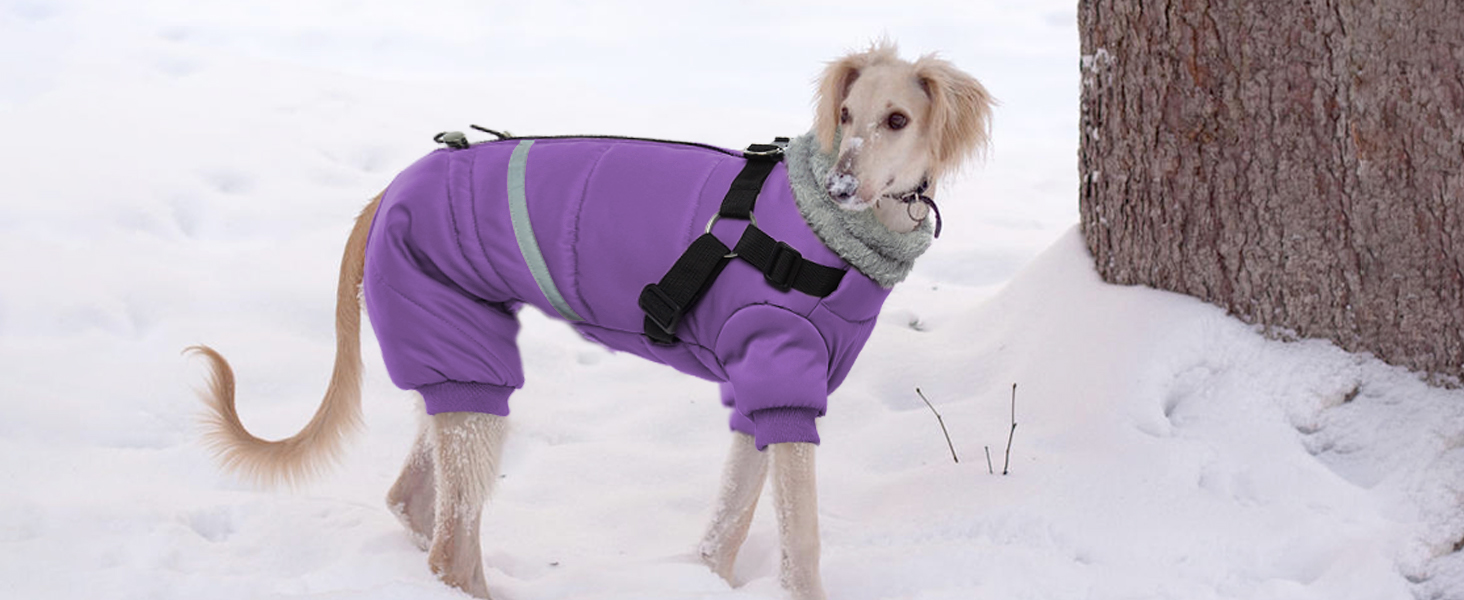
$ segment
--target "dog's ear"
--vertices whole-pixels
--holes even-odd
[[[944,60],[928,55],[919,59],[915,65],[916,74],[931,103],[927,120],[928,131],[933,137],[932,177],[936,177],[957,167],[967,159],[985,149],[989,140],[989,130],[992,108],[995,102],[981,83]]]
[[[851,87],[869,61],[869,52],[857,54],[851,54],[829,64],[825,69],[820,79],[817,91],[814,125],[822,154],[835,152],[834,141],[840,122],[841,108]]]

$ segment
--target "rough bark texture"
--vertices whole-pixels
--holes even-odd
[[[1332,339],[1345,349],[1368,352],[1447,382],[1464,376],[1464,76],[1464,4],[1450,0],[1346,0],[1282,2],[1230,0],[1080,0],[1079,15],[1082,50],[1081,214],[1083,232],[1103,277],[1113,283],[1148,285],[1200,297],[1272,332]]]

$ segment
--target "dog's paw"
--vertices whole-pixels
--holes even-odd
[[[406,530],[408,536],[419,550],[428,551],[431,545],[431,532],[432,524],[430,520],[423,524],[420,516],[414,518],[406,503],[398,502],[387,505],[389,509]],[[429,513],[427,519],[432,518]]]
[[[703,545],[695,558],[732,587],[737,585],[733,578],[733,572],[735,560],[735,552],[731,553],[708,547],[707,543]]]
[[[436,545],[429,554],[428,563],[433,573],[446,584],[463,591],[476,598],[491,600],[487,587],[481,560],[476,553],[469,559],[444,550],[444,545]]]

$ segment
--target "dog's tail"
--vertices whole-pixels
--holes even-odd
[[[225,468],[265,486],[303,483],[334,463],[341,453],[346,436],[360,426],[361,361],[360,334],[361,308],[358,294],[363,278],[366,243],[372,220],[381,199],[378,195],[360,214],[348,239],[340,268],[336,309],[336,354],[333,372],[322,403],[308,424],[294,436],[276,441],[260,439],[249,432],[240,421],[235,402],[235,379],[232,369],[222,355],[207,346],[192,346],[184,352],[202,355],[208,363],[210,374],[207,388],[199,393],[208,408],[205,418],[205,441]]]

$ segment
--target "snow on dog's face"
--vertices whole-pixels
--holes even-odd
[[[882,197],[906,193],[949,172],[986,143],[991,100],[980,83],[943,60],[927,55],[912,63],[899,59],[894,45],[881,41],[865,52],[849,55],[829,65],[820,81],[815,126],[824,154],[837,151],[836,162],[825,183],[830,194],[844,209],[861,210],[874,206]]]

